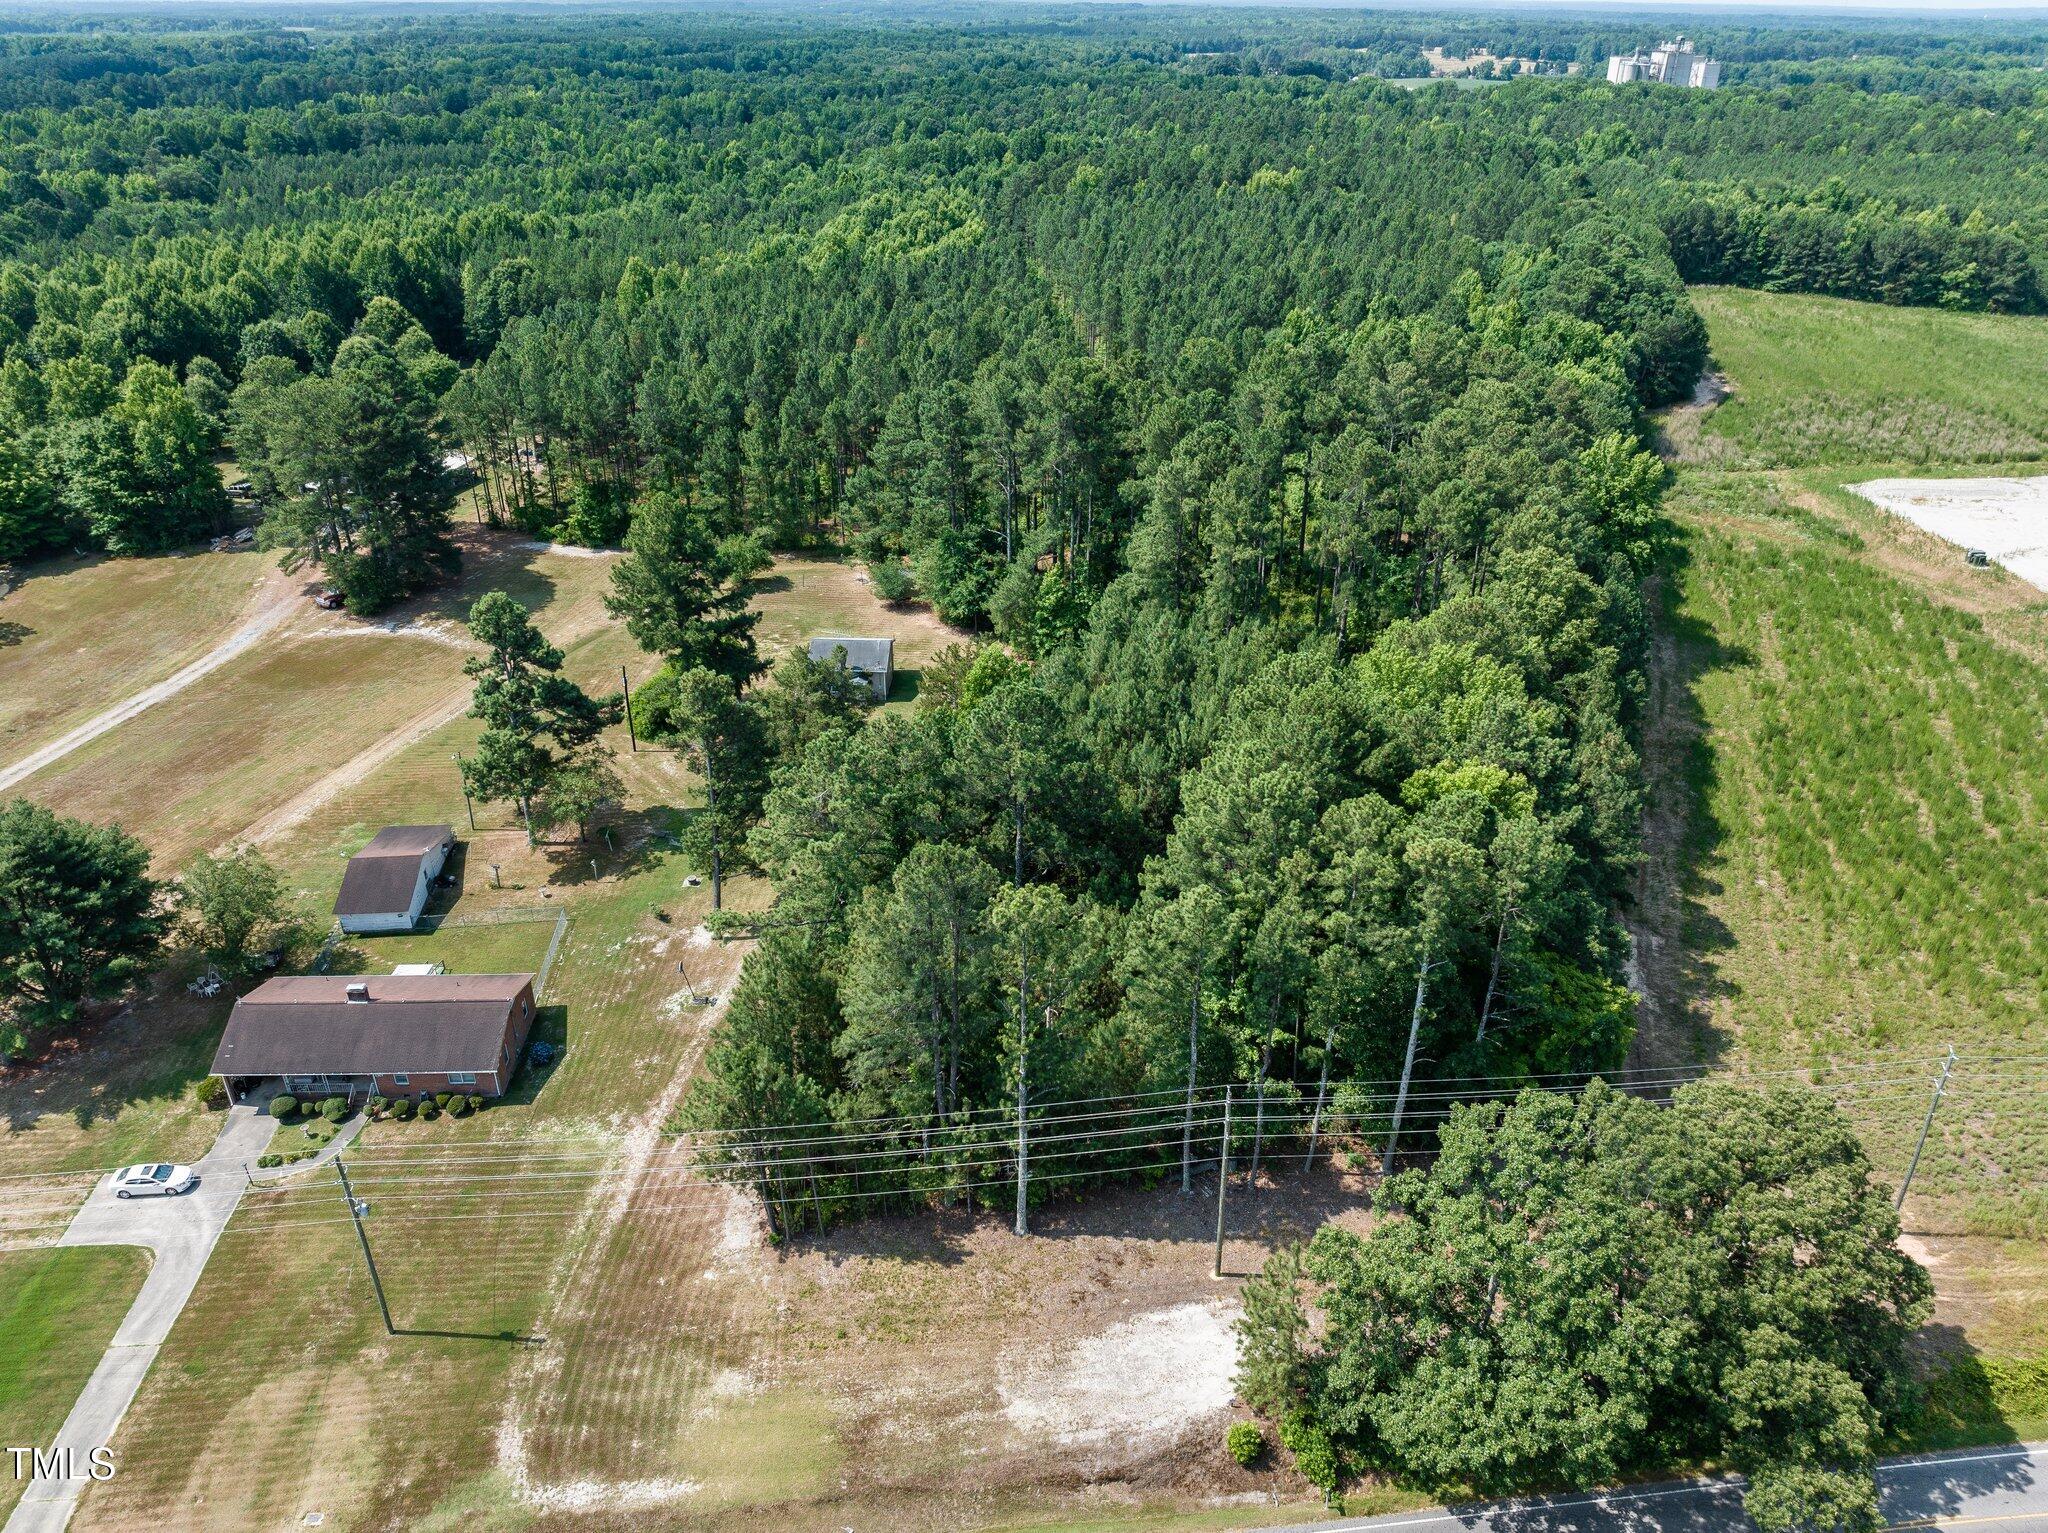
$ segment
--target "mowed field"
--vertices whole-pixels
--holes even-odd
[[[0,1447],[48,1443],[54,1437],[148,1272],[149,1256],[139,1248],[80,1248],[0,1251]],[[0,1518],[9,1513],[27,1486],[11,1472],[0,1473]]]
[[[1648,1055],[1771,1068],[1825,1067],[1829,1058],[1897,1051],[1889,1097],[1859,1106],[1874,1159],[1895,1177],[1910,1157],[1940,1055],[1952,1043],[1961,1056],[1915,1183],[1906,1225],[1922,1237],[1948,1321],[1984,1355],[2038,1368],[2048,1337],[2022,1316],[2048,1298],[2048,903],[2048,596],[2001,570],[1968,568],[1960,551],[1847,492],[1844,484],[1891,473],[1982,474],[1980,453],[2021,474],[2048,412],[2048,327],[2040,321],[1895,310],[1790,296],[1708,290],[1698,296],[1733,397],[1708,411],[1682,410],[1667,429],[1681,457],[1669,508],[1684,535],[1681,563],[1662,591],[1664,618],[1652,672],[1650,837],[1636,908]]]
[[[17,572],[0,603],[0,769],[120,701],[170,676],[229,636],[272,589],[282,596],[293,584],[277,572],[274,557],[254,551],[145,559],[56,560]]]
[[[1708,323],[1715,366],[1731,388],[1730,397],[1696,423],[1681,415],[1677,432],[1685,455],[1700,462],[1751,468],[1823,464],[1959,465],[2034,460],[2048,453],[2048,419],[2040,405],[2048,395],[2048,317],[1968,314],[1724,288],[1700,288],[1693,299]]]

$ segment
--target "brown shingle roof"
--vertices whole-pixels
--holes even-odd
[[[452,828],[445,825],[387,826],[360,852],[350,859],[333,910],[337,916],[355,916],[408,912],[418,880],[421,858],[453,837]]]
[[[256,988],[236,1003],[213,1064],[213,1074],[240,1076],[477,1072],[497,1069],[500,1043],[515,1004],[533,982],[531,974],[502,975],[326,976],[276,977]],[[354,985],[368,986],[368,1002],[349,1002],[346,992]]]

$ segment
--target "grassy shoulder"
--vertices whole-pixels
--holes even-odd
[[[1748,467],[1889,462],[1920,466],[2038,459],[2048,454],[2048,421],[2041,404],[2048,396],[2048,318],[1950,313],[1812,296],[1702,287],[1692,295],[1708,326],[1714,364],[1729,381],[1732,395],[1704,418],[1680,448],[1692,460]]]
[[[125,1247],[53,1248],[0,1252],[0,1446],[50,1445],[148,1273],[149,1257],[143,1250]],[[0,1474],[0,1516],[10,1511],[26,1488],[26,1482]]]

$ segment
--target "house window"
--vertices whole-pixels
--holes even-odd
[[[474,1085],[476,1081],[476,1076],[474,1072],[454,1072],[449,1074],[448,1079],[450,1085],[459,1086],[467,1086]]]
[[[392,1080],[394,1087],[401,1088],[409,1087],[409,1075],[401,1073],[392,1075]]]

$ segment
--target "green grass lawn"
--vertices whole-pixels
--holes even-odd
[[[0,1252],[0,1447],[50,1444],[145,1278],[150,1260],[141,1249],[78,1247]],[[10,1511],[26,1488],[26,1481],[0,1472],[0,1518]]]
[[[1966,464],[2048,456],[2048,318],[1966,314],[1725,288],[1700,288],[1692,296],[1708,325],[1714,363],[1732,383],[1733,395],[1706,418],[1687,456],[1741,466],[1867,463]]]

